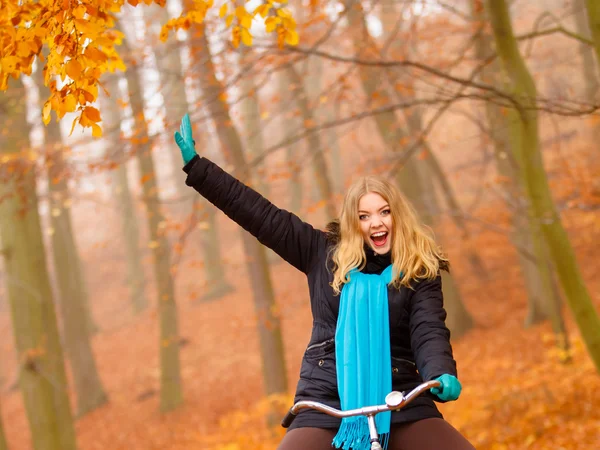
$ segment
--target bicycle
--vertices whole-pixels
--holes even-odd
[[[421,384],[406,394],[404,392],[394,391],[390,392],[385,398],[385,405],[380,405],[364,407],[345,411],[342,411],[319,402],[311,401],[299,401],[292,406],[280,424],[287,429],[292,423],[301,409],[314,409],[325,413],[331,416],[340,418],[358,416],[366,416],[370,434],[371,450],[382,450],[378,432],[376,427],[375,416],[379,413],[387,411],[395,411],[401,409],[417,397],[430,389],[441,385],[440,381],[432,380]]]

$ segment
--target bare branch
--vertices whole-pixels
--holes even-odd
[[[516,39],[520,41],[525,40],[534,39],[538,37],[559,33],[575,39],[590,46],[594,45],[593,41],[585,37],[574,32],[568,30],[561,26],[556,27],[537,31],[533,31],[516,37]]]

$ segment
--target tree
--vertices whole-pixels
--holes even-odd
[[[104,135],[106,142],[106,151],[111,153],[109,158],[112,169],[112,192],[115,198],[120,217],[123,243],[126,261],[126,282],[128,286],[132,309],[135,314],[139,314],[148,307],[148,299],[145,290],[145,277],[142,263],[143,253],[139,247],[140,237],[139,225],[134,201],[129,184],[129,177],[126,165],[126,158],[124,149],[125,143],[121,136],[121,112],[117,102],[119,89],[119,76],[115,74],[106,74],[104,82],[108,92],[112,93],[112,99],[107,98],[106,94],[100,96],[100,104],[104,114],[103,124],[106,131]]]
[[[590,33],[594,44],[594,48],[596,55],[596,59],[599,69],[600,67],[600,4],[595,0],[585,0],[589,27]]]
[[[397,132],[400,139],[418,145],[423,163],[419,163],[414,166],[419,172],[420,182],[423,186],[420,191],[420,198],[417,206],[429,217],[432,225],[441,208],[435,194],[436,190],[441,194],[450,212],[450,216],[460,232],[461,241],[467,244],[463,246],[465,255],[477,276],[484,278],[486,274],[485,265],[477,253],[468,243],[471,241],[471,234],[469,230],[461,207],[456,198],[455,192],[427,139],[423,135],[423,108],[416,105],[411,108],[401,111],[406,125],[404,132],[399,124]],[[402,21],[397,18],[402,16],[396,12],[397,5],[385,2],[381,7],[381,19],[384,32],[382,36],[385,40],[381,54],[391,53],[395,57],[405,54],[413,54],[415,45],[401,45],[397,35],[402,25]],[[381,72],[381,83],[390,85],[388,90],[398,102],[407,98],[417,100],[415,79],[410,77],[406,80],[401,80],[401,69],[389,68]]]
[[[4,427],[1,415],[0,416],[0,450],[8,450],[8,446],[4,430]],[[1,404],[0,406],[0,413],[1,411]]]
[[[292,212],[298,214],[302,206],[303,193],[301,176],[302,172],[299,161],[301,149],[301,145],[298,141],[287,146],[286,151],[286,163],[290,172],[289,187],[289,205],[286,207]],[[291,83],[289,75],[286,70],[282,69],[277,72],[277,89],[280,99],[280,107],[278,111],[280,118],[281,127],[285,137],[293,136],[296,119],[292,117],[287,118],[289,102],[293,101],[289,88]]]
[[[183,402],[179,349],[180,341],[178,320],[171,267],[171,253],[169,243],[165,235],[164,226],[165,221],[161,209],[158,185],[152,153],[153,148],[144,111],[144,99],[143,82],[137,65],[133,64],[125,74],[134,121],[132,142],[136,142],[135,154],[139,167],[147,222],[150,238],[148,245],[152,250],[154,274],[157,286],[157,302],[160,324],[160,409],[164,412],[173,410]],[[125,40],[124,45],[131,55],[131,49]]]
[[[328,165],[324,153],[324,149],[321,142],[321,138],[319,133],[308,133],[308,139],[309,157],[312,161],[313,173],[316,183],[318,187],[321,199],[325,204],[325,213],[327,220],[331,220],[338,216],[334,203],[333,190],[330,179]],[[289,78],[293,87],[292,91],[301,114],[301,118],[305,127],[317,122],[312,112],[307,91],[304,82],[295,68],[290,64],[287,69]]]
[[[510,131],[516,125],[506,119],[503,108],[491,102],[485,102],[485,109],[489,136],[492,142],[497,169],[512,213],[512,240],[516,248],[528,298],[528,312],[525,322],[526,326],[534,324],[548,318],[553,317],[554,330],[559,338],[559,343],[566,342],[566,332],[560,311],[556,306],[560,304],[559,292],[553,278],[553,269],[547,250],[544,246],[538,246],[542,253],[537,253],[534,244],[536,237],[527,206],[526,194],[519,173],[519,169],[510,140]],[[493,37],[484,24],[488,23],[482,0],[473,0],[472,5],[473,18],[477,27],[474,40],[476,57],[483,66],[493,55]],[[490,84],[503,85],[505,81],[499,61],[495,60],[481,70],[480,79]],[[559,315],[551,316],[553,311]]]
[[[536,101],[537,93],[535,83],[520,53],[512,28],[508,7],[505,0],[486,0],[486,5],[493,31],[497,53],[501,60],[513,94],[514,108],[510,113],[511,118],[517,126],[511,143],[513,147],[521,178],[526,191],[534,229],[541,230],[543,237],[535,240],[534,246],[547,245],[556,268],[567,300],[596,369],[600,372],[600,319],[595,309],[579,270],[574,252],[552,199],[539,146],[537,105]]]
[[[600,85],[600,81],[597,74],[600,69],[600,62],[596,65],[594,58],[596,48],[600,46],[600,38],[597,44],[594,40],[593,45],[583,42],[579,43],[579,50],[583,61],[583,70],[585,86],[585,98],[590,99],[594,99],[599,91]],[[573,3],[573,13],[575,21],[577,34],[586,38],[590,37],[590,33],[589,26],[592,19],[588,20],[589,13],[586,14],[586,0],[575,0]]]
[[[91,337],[95,328],[89,307],[87,290],[73,228],[70,209],[71,199],[67,183],[69,172],[63,154],[61,130],[58,122],[51,122],[43,130],[47,158],[46,162],[48,183],[50,218],[52,229],[51,237],[53,262],[58,284],[58,303],[63,321],[64,345],[71,365],[77,402],[77,415],[81,416],[103,404],[108,400],[99,377],[91,344]],[[45,91],[42,74],[36,71],[34,78],[41,94]]]
[[[404,166],[396,175],[396,180],[401,190],[418,210],[421,219],[429,225],[433,225],[433,218],[430,211],[427,211],[426,206],[432,199],[425,199],[425,192],[428,188],[423,185],[425,181],[421,175],[422,171],[413,158],[409,158],[404,162]],[[455,338],[461,336],[473,326],[473,320],[464,306],[454,279],[449,273],[442,272],[445,305],[448,312],[447,322]],[[352,30],[353,44],[357,55],[364,51],[373,53],[377,51],[376,46],[368,32],[365,19],[360,0],[353,0],[348,3],[348,16],[349,26]],[[383,142],[390,151],[396,152],[400,151],[399,138],[406,134],[392,110],[374,116],[377,129]],[[369,99],[387,95],[384,88],[380,89],[374,69],[364,66],[359,66],[358,71],[364,92]],[[432,192],[431,186],[428,191]]]
[[[39,58],[44,44],[50,49],[44,65],[45,81],[51,92],[43,107],[44,122],[48,123],[52,109],[61,118],[68,112],[78,112],[72,126],[79,124],[84,127],[91,127],[95,137],[101,136],[102,130],[98,124],[101,120],[98,110],[91,105],[97,100],[99,81],[104,72],[126,69],[115,47],[123,41],[123,33],[115,29],[115,16],[125,2],[115,2],[111,0],[84,0],[79,2],[44,0],[30,2],[12,1],[3,3],[0,15],[0,40],[3,49],[0,76],[0,90],[7,90],[9,77],[17,78],[22,74],[31,74],[34,61]],[[221,9],[221,15],[226,17],[227,26],[231,28],[233,44],[237,46],[241,40],[251,44],[252,36],[250,30],[253,16],[259,14],[264,17],[272,10],[275,14],[266,21],[267,31],[276,31],[280,45],[298,43],[295,20],[286,9],[269,1],[262,2],[249,14],[244,7],[237,8],[236,0],[228,0]],[[170,30],[176,28],[188,28],[193,24],[201,24],[213,0],[194,2],[182,17],[171,20],[164,28],[161,34],[165,41]],[[164,7],[167,0],[154,0],[159,6]],[[59,85],[54,80],[56,76],[67,81]],[[233,7],[233,13],[227,14],[228,3]],[[127,0],[132,5],[137,5],[140,0]],[[153,0],[144,0],[147,5]]]
[[[76,445],[72,414],[69,402],[67,380],[46,259],[39,214],[36,190],[35,169],[29,156],[29,128],[27,124],[24,88],[20,81],[11,80],[9,89],[0,99],[4,129],[0,136],[0,151],[2,155],[0,167],[0,226],[7,279],[7,290],[11,310],[12,326],[20,365],[19,382],[30,427],[34,450],[76,450]]]
[[[155,46],[155,60],[163,88],[163,97],[166,116],[164,129],[171,130],[178,125],[180,119],[191,107],[185,87],[183,69],[180,53],[180,49],[184,46],[189,49],[189,42],[182,42],[174,38],[162,45]],[[220,240],[214,210],[210,207],[208,202],[194,196],[194,206],[201,215],[200,219],[201,229],[201,246],[204,262],[205,285],[206,289],[201,296],[201,301],[207,301],[221,297],[226,294],[233,291],[233,287],[227,282],[222,265],[222,257],[219,244]],[[177,191],[181,199],[186,199],[192,194],[185,184],[185,173],[181,170],[182,164],[180,152],[174,145],[169,154],[172,164],[176,171],[175,179]],[[149,15],[153,8],[148,8],[146,17],[149,23],[167,23],[169,18],[167,10],[161,7],[157,12],[158,18]],[[205,149],[209,142],[208,133],[204,130],[196,134],[197,147]]]
[[[253,298],[257,317],[265,394],[282,393],[287,392],[287,380],[280,321],[275,312],[275,299],[264,247],[245,230],[241,230],[241,235],[247,263],[246,263],[248,275],[252,283]],[[195,30],[193,49],[196,64],[201,66],[200,83],[204,96],[209,99],[207,103],[212,120],[219,123],[216,127],[219,139],[226,154],[226,159],[234,166],[239,179],[246,184],[252,185],[252,178],[244,155],[242,141],[231,119],[223,85],[216,77],[208,40],[204,32],[204,25]]]

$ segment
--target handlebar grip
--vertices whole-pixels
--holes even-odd
[[[296,418],[297,414],[294,414],[291,409],[290,409],[286,415],[283,419],[281,423],[281,425],[283,428],[287,428],[291,425],[295,418]]]

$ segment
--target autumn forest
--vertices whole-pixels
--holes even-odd
[[[291,405],[312,324],[306,276],[266,248],[187,185],[181,155],[173,137],[185,113],[190,115],[197,152],[252,187],[276,205],[321,229],[338,216],[346,189],[357,177],[376,173],[395,183],[411,202],[450,260],[451,271],[442,275],[446,320],[463,389],[459,400],[438,405],[445,418],[480,450],[595,450],[600,448],[600,217],[600,3],[596,0],[231,0],[37,0],[1,0],[0,17],[0,450],[238,450],[275,450],[286,431],[278,424]]]

